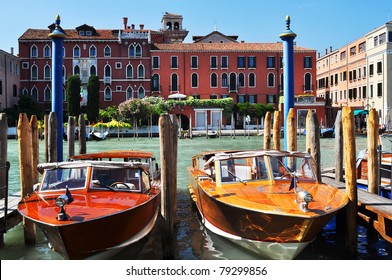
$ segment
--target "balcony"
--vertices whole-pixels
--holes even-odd
[[[104,77],[104,84],[111,84],[112,80],[111,77]]]

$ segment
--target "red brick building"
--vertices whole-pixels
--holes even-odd
[[[129,26],[127,18],[123,18],[123,26],[119,29],[96,29],[92,26],[85,24],[72,29],[65,29],[63,67],[64,89],[67,75],[79,74],[82,82],[82,107],[87,103],[86,84],[90,75],[97,75],[101,81],[100,108],[114,106],[130,98],[141,98],[152,95],[170,98],[175,93],[202,99],[214,99],[232,97],[235,103],[249,102],[254,103],[272,104],[277,108],[279,104],[279,98],[283,93],[283,67],[282,63],[283,43],[253,43],[237,42],[237,36],[227,36],[217,31],[204,36],[193,36],[193,43],[182,43],[188,32],[182,28],[182,16],[166,13],[162,19],[162,28],[156,31],[145,29],[143,24]],[[22,94],[31,95],[48,113],[51,109],[51,41],[48,35],[54,28],[54,23],[46,29],[28,29],[19,39],[19,55],[21,59],[21,79],[20,86]],[[308,102],[304,108],[308,109],[310,100],[315,100],[316,68],[316,50],[295,46],[294,50],[295,80],[295,95],[301,98],[306,97]],[[213,108],[196,110],[189,108],[176,112],[183,115],[182,122],[189,125],[188,117],[192,116],[192,126],[201,129],[207,125],[214,127],[216,122],[222,119],[221,109]],[[229,124],[230,120],[223,120],[223,124]],[[317,111],[323,114],[321,107]],[[297,102],[295,107],[302,106]],[[241,123],[239,116],[236,122]]]

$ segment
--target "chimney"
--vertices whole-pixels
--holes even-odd
[[[140,24],[140,30],[143,30],[144,28],[144,24]]]
[[[318,58],[320,58],[320,52],[318,52]]]
[[[123,17],[123,22],[124,30],[127,30],[127,26],[128,18],[127,17]]]
[[[11,55],[15,54],[14,53],[14,48],[12,46],[10,50]]]
[[[330,52],[332,52],[333,48],[332,50],[332,46],[330,46]]]
[[[135,28],[135,24],[131,24],[131,29],[134,30]]]
[[[325,49],[325,54],[328,54],[328,49]]]

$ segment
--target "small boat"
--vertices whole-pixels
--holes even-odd
[[[102,141],[100,140],[105,140],[109,133],[108,131],[102,132],[94,131],[94,130],[89,133],[89,137],[91,140]]]
[[[345,193],[332,186],[318,182],[315,173],[316,168],[313,160],[308,153],[269,150],[247,151],[210,151],[197,154],[192,157],[192,166],[188,167],[189,181],[189,192],[198,209],[203,224],[211,231],[267,259],[293,259],[309,244],[313,241],[332,217],[347,204],[348,198]]]
[[[154,157],[150,152],[127,151],[111,151],[77,156],[66,162],[47,163],[39,164],[38,169],[42,174],[42,179],[36,190],[21,199],[18,205],[18,210],[23,217],[34,222],[44,233],[53,249],[65,259],[95,259],[108,258],[127,246],[140,240],[149,234],[155,224],[159,212],[161,189],[159,171],[154,163]]]
[[[379,155],[379,195],[383,197],[390,198],[391,200],[391,188],[392,176],[391,172],[392,152],[382,151]],[[361,150],[358,154],[356,162],[356,169],[357,187],[364,190],[368,191],[368,155],[367,150]]]

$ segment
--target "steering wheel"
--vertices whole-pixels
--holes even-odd
[[[289,178],[287,179],[291,178],[291,174],[287,172],[286,172],[280,177],[278,178],[280,179],[282,179],[286,177]]]
[[[122,182],[115,182],[110,185],[111,188],[120,189],[124,189],[131,190],[131,186],[129,184]]]

